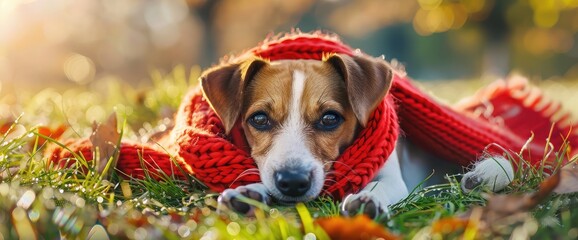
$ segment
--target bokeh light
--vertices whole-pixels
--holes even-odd
[[[105,0],[89,1],[60,0],[40,1],[16,1],[9,0],[0,2],[0,77],[4,82],[29,83],[27,84],[42,82],[48,84],[60,83],[67,84],[86,84],[96,78],[111,74],[119,76],[130,82],[138,82],[147,78],[150,70],[154,68],[170,69],[177,63],[192,65],[198,60],[200,47],[203,37],[202,25],[190,12],[187,2],[180,0],[118,1]]]
[[[575,36],[578,31],[578,0],[527,0],[507,1],[485,0],[412,0],[408,1],[390,0],[318,0],[275,1],[265,0],[175,0],[119,1],[106,0],[86,1],[63,0],[29,1],[4,0],[0,2],[0,84],[6,92],[7,85],[17,84],[32,88],[50,86],[88,85],[106,78],[114,77],[133,84],[147,83],[152,69],[167,72],[179,63],[187,67],[195,65],[210,66],[222,56],[237,53],[253,46],[271,34],[296,28],[306,31],[323,29],[335,32],[355,47],[359,47],[371,54],[398,58],[409,66],[410,74],[418,79],[441,78],[467,78],[483,76],[488,69],[503,68],[502,72],[515,69],[546,77],[555,75],[576,78],[574,67],[578,53]],[[499,56],[506,66],[486,66]],[[434,49],[444,49],[444,59],[436,59],[441,50]],[[539,70],[535,67],[546,60]],[[503,50],[507,53],[493,54]]]
[[[87,83],[93,80],[95,72],[95,67],[93,61],[86,57],[79,54],[73,54],[67,57],[63,65],[64,72],[68,79],[74,82],[82,84]]]
[[[419,0],[420,9],[418,9],[413,19],[413,27],[418,34],[425,36],[435,33],[444,32],[454,29],[460,29],[466,22],[471,14],[476,14],[484,9],[484,1],[475,1],[451,2],[443,2],[443,0]]]

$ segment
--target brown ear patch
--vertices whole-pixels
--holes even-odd
[[[392,70],[383,59],[363,56],[351,56],[338,54],[327,56],[324,61],[332,65],[341,75],[345,82],[348,95],[349,101],[355,114],[361,125],[365,127],[370,115],[380,102],[381,102],[391,86],[392,78]]]
[[[208,69],[200,78],[202,90],[207,100],[222,122],[227,134],[231,130],[240,114],[244,88],[248,83],[258,72],[261,68],[269,63],[261,58],[251,58],[241,63],[233,64]]]

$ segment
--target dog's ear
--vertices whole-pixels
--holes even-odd
[[[369,119],[370,115],[382,100],[390,88],[392,80],[392,71],[388,64],[383,59],[361,56],[351,56],[338,54],[334,54],[327,57],[323,60],[332,65],[341,75],[344,79],[350,104],[360,124],[365,127]]]
[[[221,120],[227,134],[230,132],[238,118],[241,110],[244,90],[248,83],[262,67],[269,63],[261,58],[251,58],[241,63],[222,66],[207,70],[201,77],[201,86],[205,97]]]

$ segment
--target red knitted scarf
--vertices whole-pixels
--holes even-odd
[[[559,123],[552,125],[552,117],[560,110],[549,103],[544,106],[541,96],[532,96],[533,102],[523,101],[531,98],[527,83],[497,84],[464,103],[460,109],[456,110],[438,103],[417,89],[405,76],[395,75],[391,91],[373,113],[367,126],[356,140],[336,161],[327,177],[324,193],[340,198],[349,193],[358,191],[370,181],[392,152],[398,136],[398,117],[402,130],[410,140],[444,158],[465,166],[478,159],[490,143],[501,148],[492,152],[517,151],[526,146],[523,156],[534,165],[539,164],[545,153],[546,138],[553,146],[560,147],[566,140],[572,148],[567,154],[578,154],[578,132],[571,133],[573,126],[566,115],[557,119]],[[242,131],[239,126],[234,127],[230,135],[226,137],[221,122],[197,88],[190,92],[183,101],[176,117],[174,129],[158,144],[147,144],[122,142],[117,169],[124,174],[135,177],[144,177],[144,171],[154,172],[160,170],[169,175],[185,179],[189,173],[215,191],[260,181],[258,174],[247,174],[257,166],[250,156]],[[311,34],[298,33],[289,35],[263,43],[245,53],[274,61],[281,59],[320,59],[326,53],[359,54],[340,42],[337,38],[317,33]],[[69,140],[64,144],[75,152],[80,152],[88,159],[92,159],[91,141],[86,140]],[[65,160],[73,157],[72,153],[57,147],[46,151],[50,161],[66,165]],[[495,109],[482,116],[474,115],[490,105]],[[534,139],[531,143],[525,144],[533,131]],[[176,160],[171,162],[171,155]]]

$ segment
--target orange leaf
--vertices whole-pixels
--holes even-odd
[[[51,138],[56,139],[60,138],[67,128],[63,125],[61,125],[56,128],[52,128],[44,126],[40,126],[36,129],[38,133]],[[42,146],[46,142],[46,138],[40,137],[38,139],[38,146]],[[29,144],[33,145],[36,143],[32,142]]]
[[[10,141],[14,139],[18,138],[26,134],[27,130],[23,125],[19,124],[16,122],[8,122],[6,123],[1,125],[0,128],[0,140]]]
[[[330,238],[335,240],[340,239],[354,240],[373,239],[379,238],[386,239],[400,239],[399,237],[389,232],[382,226],[374,222],[368,217],[364,215],[358,215],[352,218],[346,218],[338,216],[334,217],[320,218],[315,220],[315,223],[321,226],[330,237]]]
[[[8,132],[8,131],[14,123],[12,122],[7,122],[0,125],[0,134],[4,134]]]
[[[446,218],[440,219],[432,224],[432,233],[437,234],[447,234],[455,232],[461,230],[465,229],[468,223],[467,219],[458,218],[454,217],[450,217]]]

